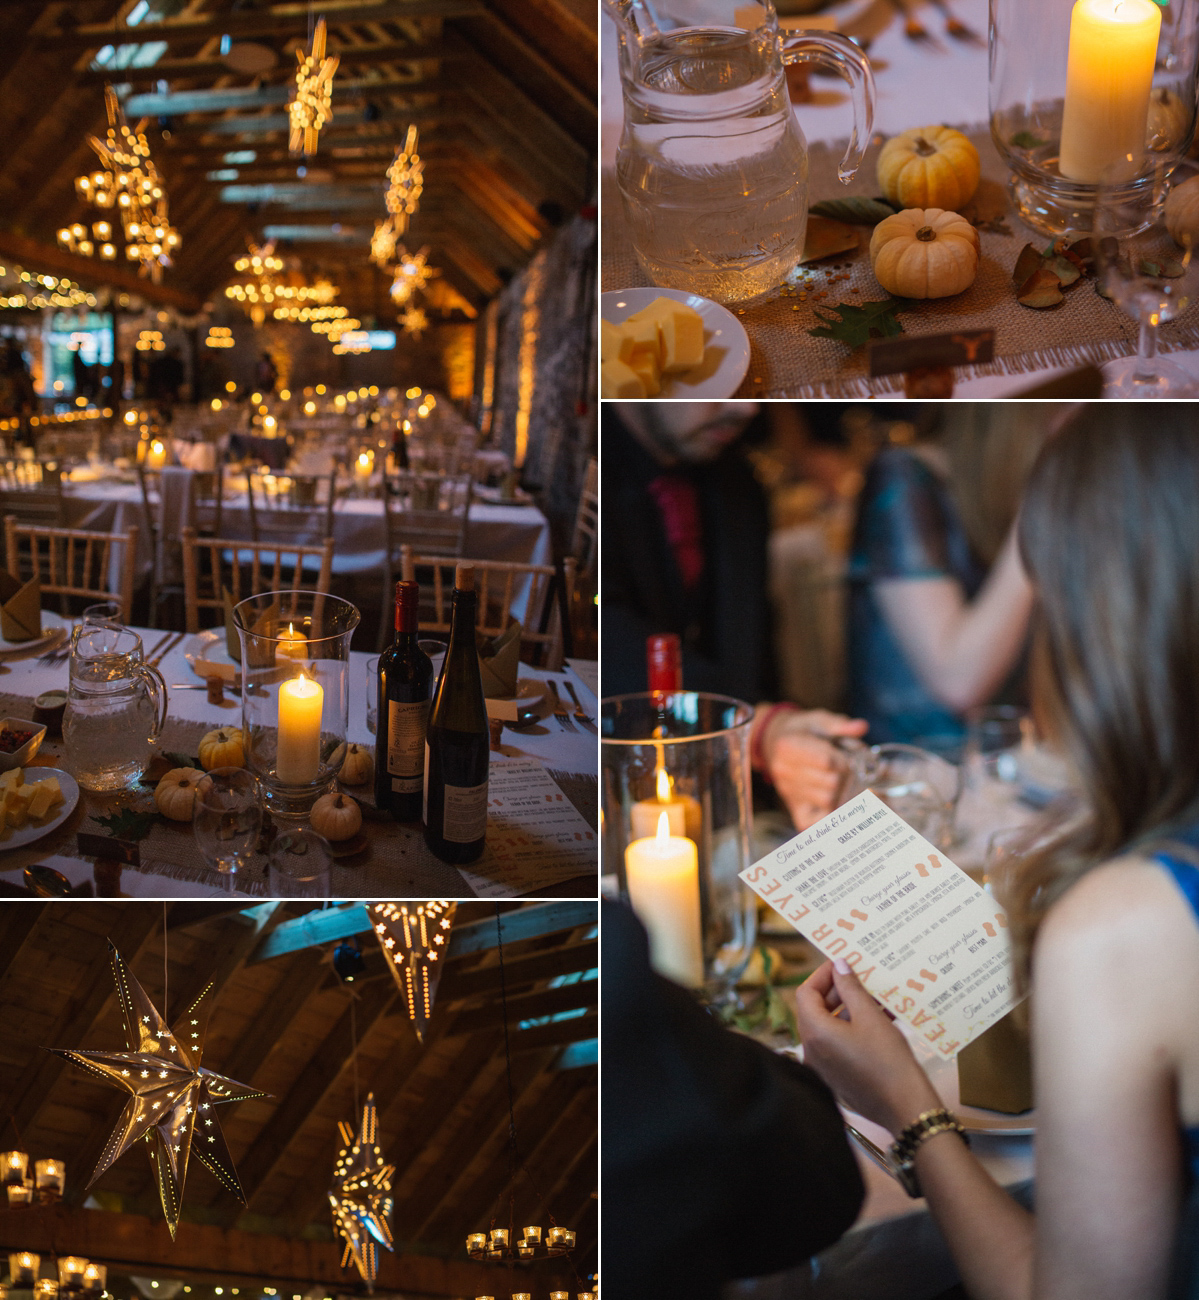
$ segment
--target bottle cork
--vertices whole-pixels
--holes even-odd
[[[455,573],[455,589],[462,591],[471,591],[475,590],[474,565],[467,563],[457,563]]]

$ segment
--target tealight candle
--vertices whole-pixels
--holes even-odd
[[[89,1263],[85,1269],[83,1281],[85,1291],[93,1293],[103,1293],[106,1288],[107,1268],[103,1265]]]
[[[540,1226],[531,1226],[523,1228],[523,1234],[525,1241],[533,1243],[540,1243],[542,1235],[542,1230]]]
[[[485,1249],[487,1242],[487,1237],[486,1233],[475,1233],[469,1235],[467,1239],[467,1248],[469,1252],[481,1251]]]
[[[14,1184],[19,1185],[24,1183],[28,1167],[28,1153],[17,1151],[9,1151],[0,1156],[0,1178],[4,1185]]]
[[[28,1288],[34,1285],[40,1265],[40,1256],[29,1252],[20,1252],[9,1255],[11,1285],[15,1287]]]
[[[164,443],[158,439],[153,439],[150,444],[146,454],[145,463],[148,469],[162,469],[166,462],[166,451]]]
[[[354,474],[361,483],[369,479],[373,471],[373,454],[368,451],[363,451],[358,455],[354,467]]]
[[[493,1246],[506,1246],[508,1243],[508,1229],[491,1229],[491,1238]]]
[[[6,1189],[8,1202],[9,1205],[24,1205],[31,1204],[33,1199],[33,1187],[32,1180],[26,1179],[23,1184],[9,1184]]]
[[[1077,0],[1072,10],[1059,162],[1060,173],[1069,180],[1087,183],[1132,179],[1139,169],[1145,152],[1149,105],[1161,23],[1161,9],[1151,0]]]
[[[34,1284],[33,1293],[35,1300],[55,1300],[58,1294],[58,1285],[53,1279],[40,1279]]]
[[[626,885],[631,905],[648,932],[652,966],[660,973],[690,988],[702,986],[704,977],[697,846],[692,839],[670,835],[669,812],[661,811],[656,837],[632,840],[625,852]],[[564,1230],[550,1229],[550,1245],[555,1244],[555,1233]]]
[[[701,834],[702,814],[699,803],[692,797],[675,793],[673,780],[664,767],[659,767],[656,780],[656,798],[636,801],[630,811],[631,838],[654,837],[661,813],[667,813],[670,835],[683,836],[698,842]]]
[[[58,1259],[59,1289],[82,1289],[84,1281],[84,1275],[88,1265],[88,1261],[82,1257],[66,1256]]]
[[[283,785],[306,785],[315,780],[319,771],[321,722],[324,691],[317,681],[302,675],[281,684],[279,694],[276,778]]]
[[[64,1189],[65,1177],[65,1166],[62,1161],[51,1159],[41,1159],[35,1163],[36,1185],[37,1189],[42,1192],[52,1192],[61,1195]]]

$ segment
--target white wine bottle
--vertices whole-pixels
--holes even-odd
[[[473,565],[457,564],[453,591],[450,639],[429,716],[425,754],[424,819],[426,844],[439,859],[454,864],[474,861],[481,855],[485,843],[490,752],[488,722],[475,637],[476,603]]]

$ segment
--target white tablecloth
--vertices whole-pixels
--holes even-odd
[[[507,727],[503,734],[503,753],[508,758],[533,758],[552,770],[588,775],[598,774],[598,740],[578,722],[574,731],[566,730],[553,715],[520,732]],[[170,716],[178,720],[240,726],[241,704],[238,698],[227,695],[222,705],[211,705],[204,690],[170,690],[171,685],[198,682],[184,656],[190,639],[186,637],[169,652],[158,666],[168,686]],[[67,663],[44,666],[34,657],[0,663],[0,691],[32,697],[51,689],[67,689],[68,679]],[[65,855],[37,856],[36,847],[12,852],[13,867],[5,869],[6,855],[0,851],[0,880],[21,885],[24,866],[36,860],[56,868],[76,884],[92,880],[92,863]],[[122,872],[122,891],[133,896],[206,896],[228,891],[133,871]],[[374,746],[366,721],[366,666],[370,655],[354,652],[351,656],[348,740]],[[568,668],[557,674],[522,664],[519,676],[540,679],[569,677],[591,719],[597,717],[597,700],[583,676]],[[148,654],[165,634],[161,630],[137,629]],[[472,892],[464,887],[463,897]]]

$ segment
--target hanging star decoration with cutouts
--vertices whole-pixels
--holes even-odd
[[[172,1031],[126,966],[115,946],[108,944],[118,997],[125,1018],[128,1052],[50,1049],[107,1083],[130,1095],[120,1120],[106,1144],[88,1186],[92,1186],[115,1161],[141,1139],[147,1142],[164,1213],[173,1239],[177,1227],[188,1162],[191,1151],[242,1204],[246,1201],[214,1109],[218,1104],[268,1095],[201,1066],[211,984],[186,1010],[178,1027]]]
[[[344,1145],[335,1164],[333,1186],[328,1193],[335,1229],[345,1241],[341,1265],[344,1269],[351,1259],[372,1293],[377,1272],[379,1245],[390,1251],[394,1245],[389,1221],[394,1204],[391,1189],[394,1166],[386,1164],[378,1143],[376,1108],[372,1093],[365,1102],[357,1136],[348,1124],[339,1121],[339,1128]]]
[[[404,1000],[419,1041],[423,1042],[450,939],[450,932],[457,903],[438,900],[416,903],[379,902],[368,905],[372,924]]]
[[[326,56],[326,23],[323,16],[316,24],[310,51],[306,55],[302,48],[296,51],[298,63],[295,86],[295,95],[289,106],[290,129],[288,150],[293,154],[301,152],[309,156],[316,154],[320,130],[333,118],[331,98],[333,76],[339,64],[339,56]]]

